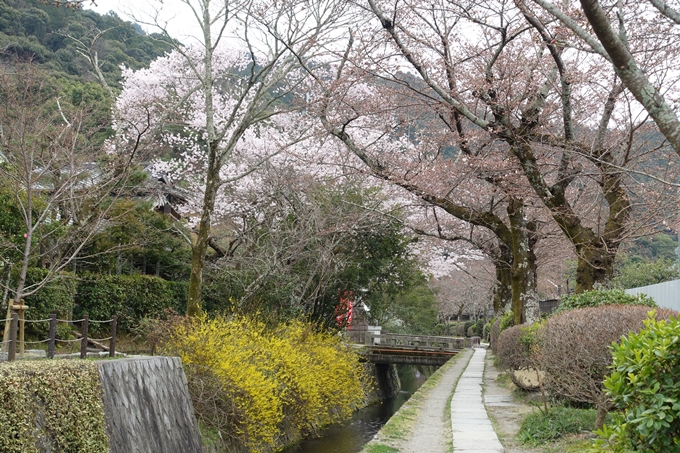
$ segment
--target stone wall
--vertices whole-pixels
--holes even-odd
[[[111,453],[202,453],[201,440],[199,432],[180,359],[176,357],[146,357],[114,360],[99,362],[101,381],[103,385],[105,410]]]
[[[382,364],[364,363],[368,373],[372,375],[375,385],[372,391],[368,392],[366,405],[369,405],[384,401],[397,395],[401,389],[401,385],[397,371],[396,365],[391,364]]]

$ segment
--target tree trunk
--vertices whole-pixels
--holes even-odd
[[[583,245],[578,251],[578,258],[576,274],[576,286],[575,293],[580,293],[594,289],[596,283],[604,284],[611,279],[613,272],[613,267],[616,251],[611,249],[600,243]]]
[[[217,165],[217,142],[210,142],[209,147],[208,170],[201,218],[198,228],[197,237],[195,242],[192,247],[192,252],[191,271],[189,281],[187,309],[186,316],[200,316],[201,310],[202,273],[205,265],[205,258],[208,246],[210,233],[211,219],[214,208],[217,191],[219,187],[219,169]]]
[[[512,265],[512,307],[515,326],[527,321],[533,321],[536,317],[537,298],[536,293],[536,259],[533,249],[535,242],[535,225],[526,219],[523,201],[519,199],[511,199],[508,204],[508,213],[511,227],[513,260]],[[525,307],[531,308],[528,319]]]
[[[605,420],[605,418],[608,412],[606,408],[600,406],[597,409],[596,419],[595,424],[595,430],[599,430],[603,427]]]
[[[511,309],[512,305],[512,253],[509,247],[501,244],[501,256],[493,260],[496,272],[496,286],[494,290],[493,307],[496,314],[502,313]]]

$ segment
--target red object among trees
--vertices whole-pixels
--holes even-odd
[[[342,292],[339,292],[339,302],[335,310],[335,315],[338,326],[343,327],[350,327],[352,323],[354,308],[354,296],[352,291],[346,291]]]

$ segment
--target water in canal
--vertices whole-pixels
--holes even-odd
[[[321,432],[319,437],[308,439],[295,446],[286,449],[283,453],[358,453],[364,445],[369,442],[378,431],[401,406],[418,388],[424,382],[434,369],[417,370],[413,367],[406,367],[399,367],[399,374],[402,385],[402,391],[394,398],[358,411],[351,420],[343,424],[331,426]]]

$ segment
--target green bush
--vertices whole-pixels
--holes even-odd
[[[500,318],[500,325],[499,323],[500,330],[499,334],[504,330],[509,327],[515,326],[514,325],[514,314],[512,311],[508,311],[504,313],[503,313]]]
[[[76,297],[76,306],[74,310],[74,316],[79,317],[87,313],[93,320],[102,320],[109,319],[115,315],[119,316],[119,325],[122,330],[127,331],[143,317],[159,315],[165,308],[171,308],[178,312],[184,312],[186,305],[186,283],[180,282],[172,282],[148,275],[130,275],[104,276],[96,274],[91,274],[82,278],[79,282]]]
[[[25,302],[29,307],[26,313],[26,319],[37,320],[42,319],[46,319],[53,313],[62,319],[68,315],[73,308],[77,285],[74,276],[70,273],[64,272],[59,274],[58,278],[48,283],[33,295],[25,297]],[[27,336],[31,337],[44,338],[49,334],[49,325],[46,321],[42,323],[26,323],[25,331]],[[26,286],[38,283],[46,277],[49,271],[41,268],[29,268],[27,273]]]
[[[474,326],[475,335],[479,337],[483,337],[484,331],[484,326],[485,324],[483,319],[478,319]]]
[[[638,451],[654,453],[680,451],[680,363],[680,320],[677,316],[666,320],[656,320],[654,314],[645,323],[645,328],[636,334],[630,334],[619,343],[612,345],[613,371],[604,381],[605,391],[611,398],[612,402],[621,413],[612,426],[605,426],[599,433],[604,439],[600,443],[612,448],[615,452]]]
[[[0,368],[0,450],[4,453],[37,453],[47,451],[67,453],[105,453],[109,451],[103,404],[101,397],[102,390],[97,365],[90,361],[60,361],[23,361],[4,364]]]
[[[594,307],[605,305],[640,305],[655,308],[657,306],[653,299],[645,294],[635,295],[630,295],[619,289],[613,290],[595,290],[589,291],[579,294],[575,294],[563,299],[552,315],[579,308]]]
[[[473,321],[466,321],[464,325],[464,331],[466,336],[473,336],[471,333],[470,329],[473,328],[474,331],[474,328],[475,322]]]
[[[522,423],[518,436],[519,440],[524,443],[534,446],[541,445],[551,441],[557,440],[567,434],[575,434],[584,431],[591,431],[594,427],[596,416],[596,410],[592,409],[582,409],[562,407],[554,407],[547,414],[540,411],[534,412],[528,415]]]

